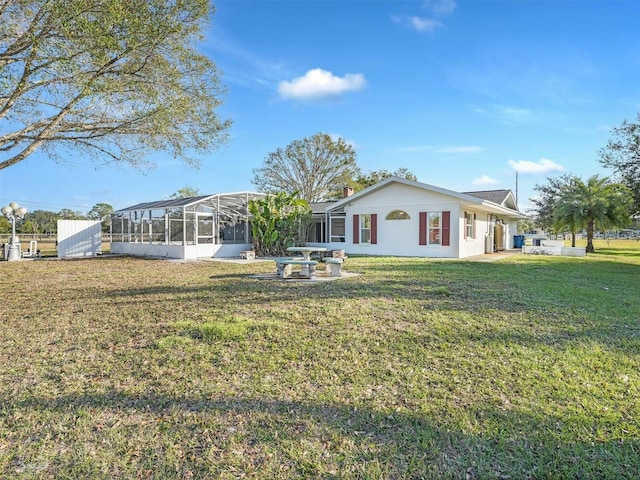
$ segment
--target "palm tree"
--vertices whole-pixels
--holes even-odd
[[[582,206],[577,199],[565,199],[561,197],[554,206],[553,227],[555,231],[564,231],[568,228],[571,234],[571,246],[576,247],[576,233],[584,228],[582,214]]]
[[[633,197],[632,192],[624,185],[610,182],[609,178],[593,175],[584,182],[578,177],[571,177],[564,186],[554,204],[554,223],[557,227],[568,228],[573,234],[582,229],[586,229],[587,235],[586,253],[594,253],[593,240],[596,229],[602,230],[625,226],[629,223]],[[575,234],[571,245],[575,246]]]

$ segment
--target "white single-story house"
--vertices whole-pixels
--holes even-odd
[[[390,177],[353,195],[349,190],[340,201],[312,204],[312,220],[307,232],[307,245],[324,247],[330,250],[341,250],[350,255],[408,256],[442,258],[461,258],[513,248],[518,220],[525,217],[518,211],[513,193],[509,190],[498,190],[461,193],[398,177]],[[243,251],[252,249],[252,243],[248,205],[251,200],[264,198],[266,194],[251,192],[239,192],[143,203],[115,211],[112,215],[111,253],[186,259],[221,257],[238,257]]]
[[[343,250],[348,254],[359,255],[407,256],[442,258],[461,258],[513,248],[518,220],[526,217],[517,210],[515,197],[510,190],[498,190],[461,193],[398,177],[389,177],[376,184],[354,194],[347,195],[337,202],[313,205],[314,222],[307,236],[308,244]]]
[[[265,198],[265,194],[253,192],[237,192],[142,203],[115,211],[111,217],[111,253],[182,259],[193,259],[209,257],[238,257],[241,251],[250,250],[252,246],[248,208],[250,200]]]

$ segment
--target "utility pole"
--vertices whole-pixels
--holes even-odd
[[[519,212],[518,199],[518,172],[516,169],[515,174],[515,194],[516,208]]]

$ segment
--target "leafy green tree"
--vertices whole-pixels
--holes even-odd
[[[284,149],[280,148],[268,154],[262,167],[253,170],[254,178],[251,182],[262,192],[274,194],[280,192],[285,192],[291,195],[297,192],[300,198],[313,203],[327,200],[335,189],[338,184],[341,189],[345,178],[350,178],[357,173],[356,154],[352,146],[341,138],[333,139],[328,135],[323,133],[318,133],[312,136],[293,141]]]
[[[57,214],[57,215],[59,219],[68,220],[82,220],[86,219],[85,215],[78,211],[74,211],[70,209],[61,209]]]
[[[406,168],[402,167],[392,172],[383,169],[375,171],[371,171],[367,174],[361,174],[355,178],[355,185],[354,190],[358,191],[373,185],[388,177],[394,176],[409,179],[407,180],[417,181],[417,177]]]
[[[21,223],[19,228],[19,232],[22,233],[31,235],[33,239],[35,239],[38,232],[37,227],[37,226],[33,224],[30,220],[26,219],[24,219]]]
[[[169,198],[175,199],[188,198],[198,196],[202,194],[199,189],[188,185],[178,190],[169,196]]]
[[[5,217],[1,215],[0,216],[0,234],[11,234],[12,230],[11,222]]]
[[[534,221],[532,218],[528,217],[527,218],[518,220],[517,225],[517,231],[521,233],[526,232],[528,232],[534,229]]]
[[[57,230],[57,224],[58,214],[54,212],[42,210],[29,211],[25,216],[25,222],[29,222],[31,226],[32,232],[34,235],[39,234],[51,234]]]
[[[569,174],[556,177],[547,177],[547,184],[537,184],[533,189],[540,194],[529,199],[533,206],[532,213],[535,225],[539,228],[545,231],[552,231],[555,225],[554,210],[555,204],[562,192],[568,189],[576,176]]]
[[[627,226],[630,222],[630,215],[633,203],[630,190],[624,185],[617,183],[613,183],[607,178],[593,175],[585,182],[577,177],[573,177],[558,194],[553,206],[554,224],[558,227],[567,227],[573,234],[585,228],[587,235],[587,245],[586,250],[589,254],[594,252],[593,240],[595,231]],[[575,238],[572,245],[575,246]]]
[[[90,211],[86,214],[87,219],[102,220],[109,217],[113,211],[113,207],[106,203],[98,203],[92,207]]]
[[[196,45],[213,11],[210,0],[177,1],[173,0],[8,0],[0,3],[0,118],[5,126],[0,132],[0,169],[15,165],[39,149],[45,150],[50,158],[61,162],[74,150],[77,158],[91,156],[103,163],[126,163],[136,166],[146,165],[144,154],[153,151],[166,151],[194,165],[198,163],[187,152],[204,153],[226,141],[230,121],[222,121],[216,113],[223,92],[214,63],[200,53]]]
[[[328,195],[328,200],[340,200],[344,195],[343,187],[351,187],[355,193],[377,183],[382,180],[391,176],[395,176],[408,179],[413,181],[417,181],[417,177],[406,168],[402,167],[392,172],[385,170],[378,170],[370,171],[365,174],[359,169],[352,175],[345,175],[337,184],[335,189]]]
[[[254,250],[258,256],[278,256],[286,254],[286,247],[302,244],[302,227],[310,215],[309,205],[305,200],[298,198],[296,194],[288,194],[283,192],[273,195],[267,195],[264,199],[250,201],[248,207],[249,212],[252,217],[251,222]]]
[[[112,206],[106,203],[98,203],[92,207],[92,209],[88,212],[86,216],[88,219],[99,220],[102,222],[102,232],[107,234],[110,230],[111,222],[111,215],[114,210]]]
[[[619,180],[630,188],[633,194],[634,202],[634,214],[640,214],[640,112],[638,112],[637,122],[631,122],[624,120],[620,126],[614,127],[613,132],[613,138],[609,140],[607,146],[599,151],[600,163],[606,167],[613,169],[614,173]]]

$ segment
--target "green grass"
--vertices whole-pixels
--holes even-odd
[[[344,268],[361,276],[314,284],[253,279],[249,275],[275,270],[272,262],[239,265],[210,262],[179,262],[111,257],[66,261],[45,260],[0,263],[0,366],[0,478],[161,478],[520,479],[631,479],[640,477],[640,259],[633,247],[607,250],[584,258],[517,255],[494,263],[390,258],[349,258]]]
[[[640,238],[638,239],[610,239],[594,239],[594,248],[599,255],[605,255],[635,257],[640,257]],[[576,240],[576,246],[581,247],[586,246],[586,240]],[[571,241],[564,241],[567,246],[571,245]]]

